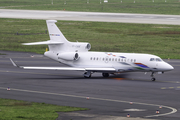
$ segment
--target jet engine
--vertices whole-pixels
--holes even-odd
[[[69,61],[78,60],[79,58],[79,54],[75,52],[68,52],[64,53],[59,53],[58,55],[58,59],[61,59]]]
[[[80,52],[85,52],[90,50],[91,48],[91,47],[90,43],[76,42],[71,42],[71,47],[69,49],[73,50],[74,52],[74,50]]]

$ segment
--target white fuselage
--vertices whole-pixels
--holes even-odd
[[[116,70],[116,72],[133,72],[137,71],[148,72],[161,72],[168,71],[174,69],[172,66],[165,62],[160,58],[157,56],[149,54],[145,54],[129,53],[116,53],[110,52],[112,53],[106,52],[78,52],[79,58],[78,60],[64,60],[58,57],[58,55],[49,51],[45,53],[45,57],[46,56],[57,61],[72,67],[88,68],[94,68],[98,67],[105,68],[115,68]]]

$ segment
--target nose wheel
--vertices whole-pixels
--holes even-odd
[[[155,78],[151,78],[152,81],[155,81],[157,79]]]
[[[157,79],[154,77],[154,72],[152,72],[151,77],[152,77],[151,80],[154,81]]]

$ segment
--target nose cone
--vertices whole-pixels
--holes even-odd
[[[174,69],[174,67],[169,64],[165,62],[161,62],[157,64],[156,67],[158,71],[170,71]]]
[[[164,71],[170,71],[174,69],[174,67],[167,63],[166,64],[164,67],[166,70]]]

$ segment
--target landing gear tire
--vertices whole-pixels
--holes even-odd
[[[84,78],[91,78],[91,74],[90,76],[84,76]]]
[[[105,77],[109,77],[109,73],[102,73],[102,76]]]
[[[157,79],[153,78],[150,80],[154,81]]]
[[[91,72],[85,72],[84,75],[85,78],[91,78]]]

